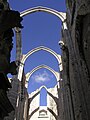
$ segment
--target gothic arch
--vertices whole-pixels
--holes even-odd
[[[21,15],[21,17],[23,17],[27,15],[32,13],[41,11],[44,12],[50,13],[55,15],[56,16],[62,21],[63,25],[63,29],[66,30],[67,29],[66,20],[65,22],[66,18],[66,13],[60,12],[53,9],[41,6],[36,6],[38,7],[31,8],[24,11],[20,13]],[[21,30],[18,28],[15,29],[16,33],[16,47],[17,45],[16,49],[17,47],[16,52],[17,53],[16,56],[17,54],[16,59],[19,60],[20,60],[21,64],[20,68],[19,69],[18,79],[21,81],[22,75],[22,71],[24,66],[23,66],[25,61],[30,55],[30,51],[25,55],[21,55],[22,52],[21,47],[22,46],[21,43],[22,45],[21,38]],[[42,46],[38,49],[43,50],[47,50],[45,51],[52,53],[50,54],[54,55],[57,60],[59,64],[59,69],[61,72],[63,68],[62,67],[61,56],[57,54],[53,54],[56,53],[52,50],[48,48]],[[34,48],[33,50],[35,50]],[[36,51],[38,51],[37,49]]]
[[[39,89],[39,93],[40,92],[42,88],[45,88],[47,92],[48,95],[54,100],[57,105],[58,105],[58,101],[56,97],[53,97],[55,96],[51,93],[49,91],[47,87],[43,85],[43,86],[42,85]]]
[[[41,6],[37,6],[37,7],[30,8],[21,12],[20,15],[22,17],[23,17],[29,14],[36,12],[41,12],[39,11],[46,12],[52,14],[56,16],[62,21],[63,25],[63,29],[67,29],[67,25],[65,19],[66,21],[66,13],[62,12],[60,12],[56,10],[49,8]],[[17,56],[17,59],[20,59],[20,55],[22,51],[21,48],[22,44],[21,39],[21,28],[20,30],[17,26],[15,29],[16,35],[16,44],[17,48],[16,46],[17,50],[16,48],[17,55],[16,53]]]
[[[40,12],[40,11],[49,13],[53,14],[59,18],[63,23],[66,18],[66,13],[60,12],[56,10],[49,8],[41,6],[37,6],[37,7],[30,8],[21,12],[20,14],[22,14],[19,16],[23,17],[29,14],[36,12]]]
[[[26,54],[24,54],[22,59],[22,63],[26,63],[25,62],[29,56],[38,51],[43,50],[48,52],[52,54],[57,60],[60,65],[61,63],[61,56],[51,49],[47,47],[43,46],[38,46],[40,47],[37,47],[31,50]]]
[[[45,88],[47,92],[48,92],[48,91],[47,87],[43,85],[43,87],[42,85],[39,89],[40,92],[42,88]]]
[[[33,95],[31,96],[33,97],[29,97],[29,102],[31,103],[34,98],[39,94],[40,94],[41,89],[44,88],[46,89],[48,95],[52,97],[52,100],[53,98],[56,103],[57,105],[57,103],[54,96],[50,93],[49,92],[47,87],[43,85],[44,86],[42,86],[38,89],[37,89]]]
[[[53,73],[57,80],[58,81],[59,80],[59,76],[60,74],[59,73],[55,71],[51,68],[49,66],[43,65],[38,66],[36,67],[26,74],[26,83],[27,81],[28,83],[29,79],[34,72],[42,68],[46,68],[47,69],[51,72]]]

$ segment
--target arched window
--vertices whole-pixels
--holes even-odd
[[[45,88],[43,87],[40,92],[40,106],[47,106],[47,92]]]

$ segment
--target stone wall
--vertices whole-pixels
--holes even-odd
[[[71,104],[70,110],[72,113],[72,115],[70,111],[69,114],[67,115],[65,113],[65,109],[67,113],[67,106],[68,108],[66,101],[65,102],[66,106],[64,108],[64,112],[65,116],[71,116],[71,115],[73,116],[73,120],[89,120],[90,116],[90,64],[90,50],[89,46],[90,42],[90,1],[88,0],[66,0],[67,10],[67,17],[66,21],[68,29],[66,30],[62,30],[62,40],[64,44],[62,50],[63,69],[63,78],[65,82],[64,85],[64,90],[66,89],[65,87],[67,87],[67,89],[64,93],[64,98],[66,94],[71,96],[68,102],[69,103]],[[70,119],[68,120],[72,120],[72,119],[68,117]],[[67,120],[67,118],[64,119]],[[66,98],[67,100],[67,97]]]
[[[40,94],[36,94],[38,93],[38,88],[37,90],[33,92],[30,94],[29,95],[29,103],[30,103],[28,107],[29,107],[28,111],[29,109],[28,114],[28,120],[34,120],[37,116],[38,115],[39,117],[38,108],[39,110],[40,98]],[[35,117],[34,115],[35,113]]]
[[[48,109],[52,110],[53,113],[48,115],[50,115],[50,120],[55,120],[56,119],[57,120],[58,112],[57,106],[58,102],[58,97],[57,86],[53,87],[55,88],[50,88],[48,89],[47,100],[47,105]],[[53,114],[53,115],[52,116],[52,114]]]

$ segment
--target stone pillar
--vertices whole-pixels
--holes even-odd
[[[69,52],[67,46],[65,46],[65,45],[61,40],[59,44],[60,46],[61,44],[62,53],[63,59],[62,57],[63,65],[63,74],[64,88],[63,89],[64,93],[64,97],[65,103],[64,102],[65,106],[64,104],[66,112],[65,111],[66,116],[65,114],[66,118],[64,119],[71,120],[75,120],[74,115],[74,109],[72,97],[71,86],[70,82],[69,67]]]
[[[19,92],[17,99],[17,105],[16,114],[16,118],[17,120],[21,120],[23,115],[22,116],[23,112],[24,111],[22,111],[24,106],[24,102],[26,101],[22,100],[24,101],[20,100],[23,98],[21,97],[26,97],[21,94],[23,94],[22,91],[22,82],[20,81],[24,81],[22,79],[24,78],[22,77],[23,75],[24,64],[21,62],[22,58],[22,44],[21,33],[21,29],[17,27],[16,29],[15,27],[16,39],[16,61],[19,66],[18,71],[18,75],[16,76],[19,82],[18,92]]]
[[[61,76],[60,77],[60,81],[59,79],[58,83],[60,87],[58,89],[57,87],[58,93],[58,110],[59,116],[59,120],[64,120],[64,106],[63,93],[63,80]]]
[[[20,85],[19,83],[19,89],[18,87],[19,92],[17,101],[17,105],[16,116],[16,120],[23,120],[24,118],[24,114],[23,116],[24,112],[24,109],[26,97],[26,93],[25,82],[26,78],[25,77],[24,71],[23,70],[22,76],[20,77],[22,77],[20,82],[19,80]],[[19,72],[19,74],[20,74],[20,73]]]
[[[27,117],[28,113],[28,102],[29,104],[28,99],[28,95],[27,90],[25,94],[25,99],[24,108],[24,112],[23,116],[24,120],[27,120],[28,116]]]
[[[12,79],[12,90],[11,88],[8,94],[8,96],[11,102],[15,109],[15,111],[14,112],[9,114],[9,118],[8,116],[7,119],[14,120],[17,110],[17,106],[18,102],[17,103],[19,96],[20,92],[19,94],[19,88],[20,82],[18,78],[18,75],[14,75]],[[20,62],[19,63],[20,60],[22,47],[21,44],[22,44],[21,39],[21,29],[19,28],[15,28],[16,36],[16,62],[17,66],[21,64],[19,64]]]
[[[15,28],[16,38],[16,58],[17,62],[21,60],[22,48],[22,44],[21,33],[21,29],[17,27]]]

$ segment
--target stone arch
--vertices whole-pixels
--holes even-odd
[[[20,16],[23,17],[29,14],[36,12],[40,12],[40,11],[49,13],[53,14],[59,18],[63,23],[63,27],[66,29],[67,28],[66,25],[65,21],[66,17],[66,13],[60,12],[56,10],[49,8],[41,6],[36,6],[38,7],[35,7],[25,10],[20,13]],[[39,47],[36,48],[40,50],[42,50],[40,49],[45,50],[49,52],[53,55],[55,56],[59,63],[60,65],[61,63],[61,56],[59,55],[49,48],[42,46],[41,45],[39,49]],[[26,60],[30,55],[30,51],[26,54],[27,55],[23,57],[26,58],[23,60]],[[17,29],[16,27],[16,31],[19,31]],[[32,50],[34,51],[35,49]],[[36,50],[36,52],[37,51],[39,50]],[[31,50],[31,52],[32,52],[32,51]],[[59,59],[60,59],[60,60],[59,61]]]
[[[31,8],[24,11],[20,13],[21,15],[21,17],[23,17],[27,15],[32,13],[41,11],[44,12],[50,13],[55,15],[56,16],[62,21],[63,25],[63,29],[66,30],[67,29],[66,20],[65,22],[66,18],[66,13],[60,12],[53,9],[41,6],[36,6],[38,7]],[[30,51],[25,55],[21,55],[22,52],[21,45],[22,47],[21,43],[22,45],[21,40],[21,30],[18,28],[15,29],[16,33],[16,47],[17,45],[16,49],[17,47],[16,52],[17,53],[16,56],[17,61],[20,60],[21,64],[20,68],[19,69],[20,73],[19,71],[18,77],[19,81],[21,81],[22,75],[23,66],[25,61],[30,55]],[[47,51],[51,53],[51,54],[55,56],[58,61],[59,65],[59,69],[61,72],[63,68],[62,67],[61,56],[57,54],[54,54],[55,52],[54,53],[52,49],[52,52],[50,48],[49,51],[47,50],[49,49],[44,49],[44,47],[42,46],[39,48]]]
[[[51,92],[50,94],[47,87],[43,85],[44,86],[42,86],[38,89],[36,91],[31,98],[30,96],[29,99],[30,104],[34,98],[39,94],[40,94],[41,89],[45,88],[47,92],[47,94],[48,94],[53,98],[56,103],[57,105],[57,103],[54,96],[52,94],[51,96]]]
[[[29,14],[36,12],[41,12],[39,11],[44,12],[46,12],[52,14],[56,16],[62,21],[63,25],[63,29],[67,29],[67,25],[65,19],[66,21],[66,13],[62,12],[60,12],[56,10],[49,8],[41,6],[37,6],[37,7],[30,8],[21,12],[20,15],[22,17],[23,17]],[[17,47],[16,51],[17,55],[16,53],[16,59],[19,60],[20,58],[20,56],[22,52],[21,45],[22,47],[21,36],[21,29],[17,27],[15,28],[16,36],[16,47],[17,45],[16,49]]]
[[[37,6],[37,7],[30,8],[21,12],[20,15],[22,17],[23,17],[29,14],[36,12],[41,12],[39,11],[44,12],[46,12],[52,14],[56,16],[62,21],[63,25],[63,29],[67,29],[67,25],[65,19],[66,21],[66,13],[62,12],[60,12],[56,10],[49,8],[41,6]],[[20,30],[17,26],[15,29],[16,35],[16,44],[17,48],[16,46],[17,50],[16,48],[17,56],[16,54],[17,60],[20,59],[20,55],[22,51],[21,48],[22,45],[20,44],[22,44],[21,39],[21,28]]]
[[[51,68],[48,66],[43,64],[43,65],[38,66],[36,67],[26,74],[26,84],[29,80],[29,79],[34,72],[42,68],[46,68],[48,70],[53,73],[57,80],[58,82],[59,80],[60,74],[59,73],[55,71]]]
[[[29,14],[36,12],[40,12],[40,11],[49,13],[53,14],[59,18],[63,23],[66,18],[66,13],[60,12],[56,10],[49,8],[41,6],[37,6],[37,7],[30,8],[21,12],[20,14],[22,14],[19,16],[23,17]]]
[[[37,47],[31,50],[26,54],[24,54],[22,59],[22,63],[26,63],[25,62],[29,56],[36,52],[40,51],[41,50],[47,51],[48,52],[52,54],[57,60],[60,65],[61,63],[61,56],[51,49],[47,47],[43,46],[38,46],[40,47]]]
[[[40,94],[41,89],[44,88],[46,89],[48,95],[52,97],[56,103],[57,105],[57,101],[55,97],[49,92],[47,87],[43,85],[44,86],[42,86],[38,89],[36,90],[35,94],[31,97],[29,97],[29,102],[31,103],[34,98],[39,94]]]
[[[44,103],[47,107],[47,100],[48,88],[44,85],[42,85],[39,89],[40,94],[39,98],[40,97],[39,105],[42,106],[44,105],[41,104],[44,99],[45,103]],[[41,93],[42,89],[44,89],[46,93],[45,92],[44,95],[45,96],[42,100],[42,96],[43,94]],[[46,94],[46,97],[45,95]]]
[[[47,92],[48,92],[48,91],[47,87],[43,85],[43,87],[42,85],[39,89],[40,92],[41,90],[41,89],[45,88]]]
[[[47,92],[48,95],[54,100],[57,105],[58,105],[58,101],[56,97],[54,97],[54,95],[49,92],[47,87],[43,85],[43,87],[42,85],[39,89],[39,93],[40,92],[42,88],[45,88]]]
[[[42,86],[38,89],[36,91],[32,97],[29,97],[29,103],[31,103],[35,97],[39,94],[40,94],[41,89],[45,88],[47,92],[48,95],[54,100],[57,105],[58,105],[58,101],[56,97],[52,96],[54,95],[49,92],[47,87],[43,85],[44,86]]]

